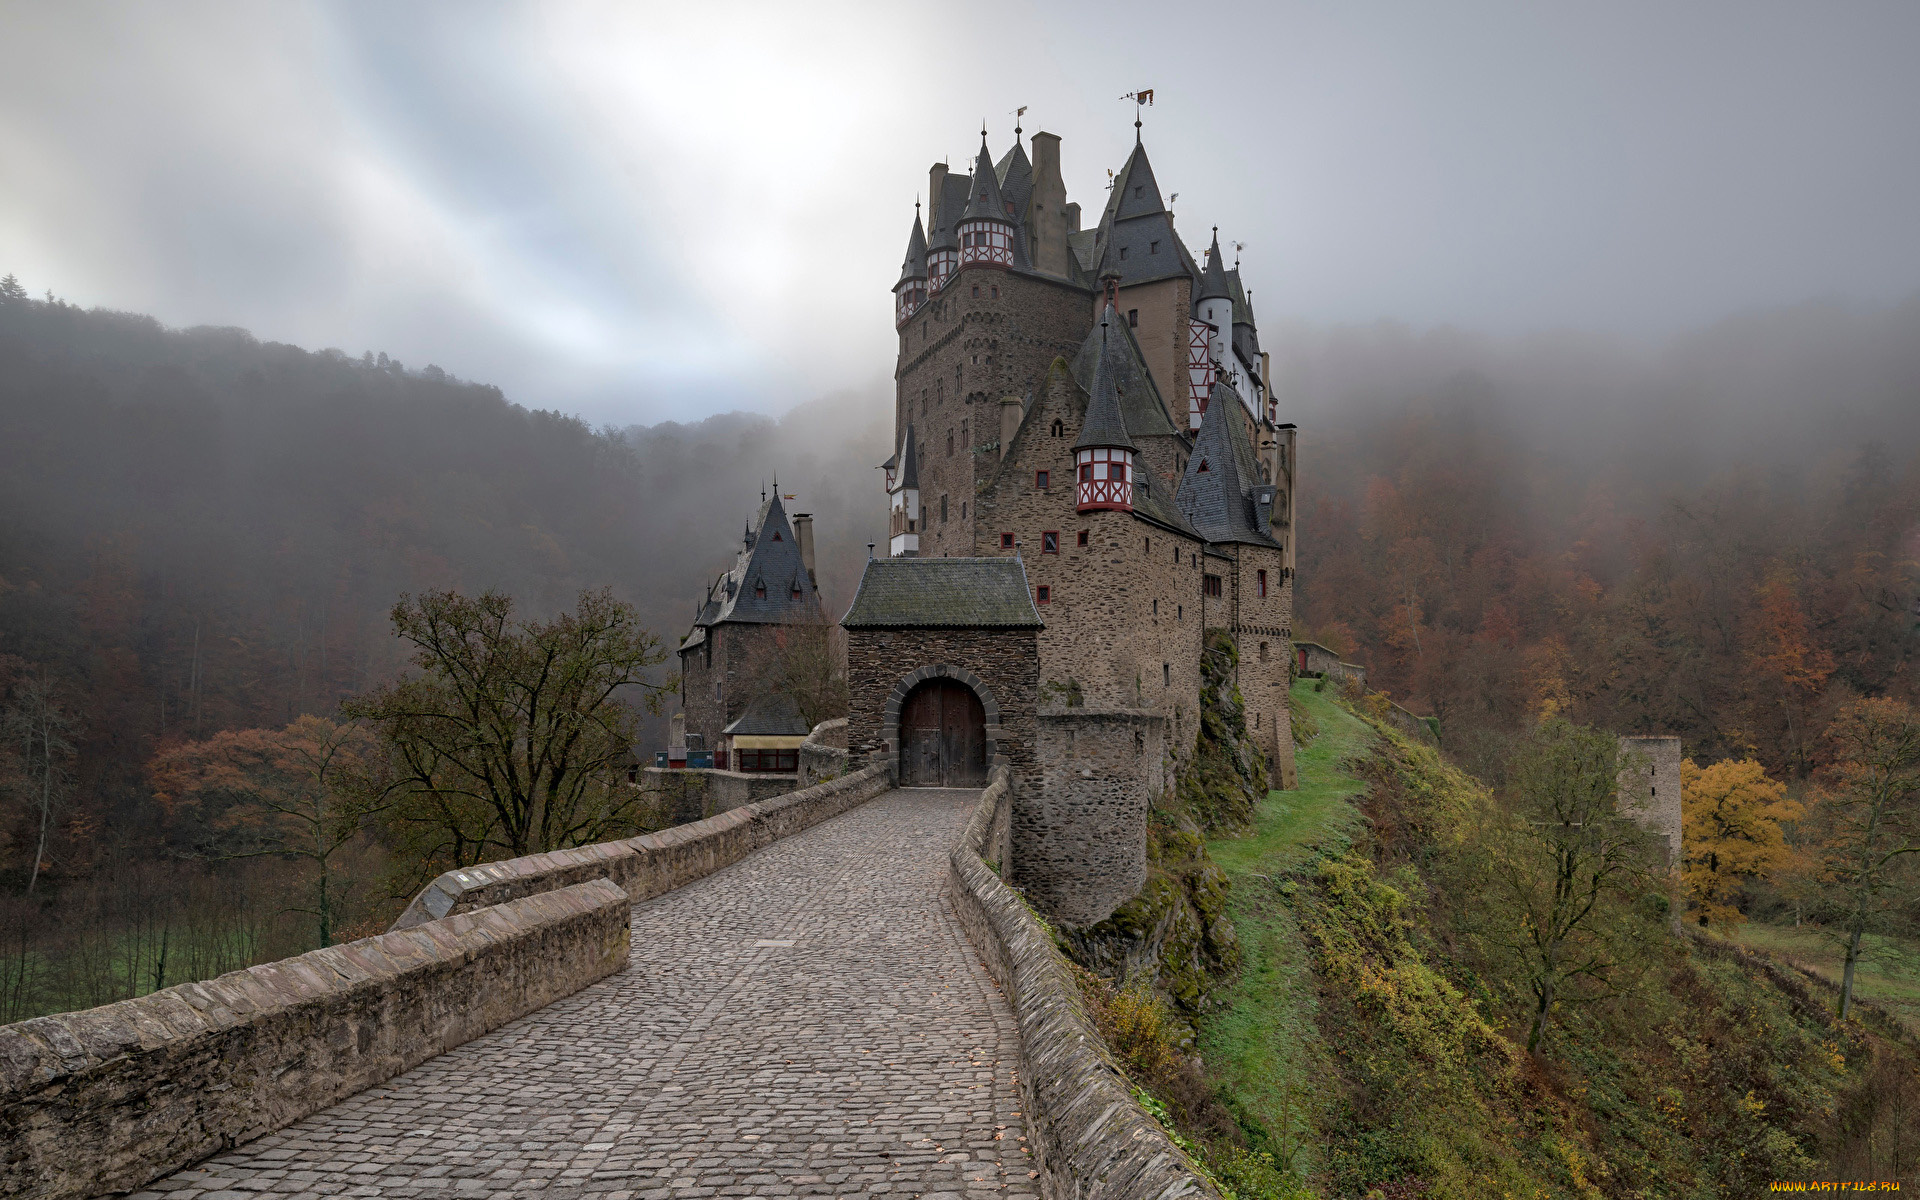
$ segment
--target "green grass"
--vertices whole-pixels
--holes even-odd
[[[1855,997],[1879,1005],[1914,1030],[1920,1031],[1920,944],[1911,939],[1870,935],[1863,938],[1863,960],[1856,966]],[[1735,928],[1731,939],[1748,948],[1765,951],[1776,958],[1807,969],[1837,985],[1843,976],[1844,949],[1813,926],[1792,926],[1750,922]]]
[[[1242,943],[1244,962],[1240,976],[1217,996],[1223,1007],[1200,1023],[1199,1046],[1210,1073],[1229,1096],[1256,1149],[1306,1172],[1317,1103],[1334,1068],[1315,1024],[1316,993],[1308,953],[1291,908],[1274,893],[1283,876],[1324,852],[1337,854],[1346,848],[1359,815],[1351,801],[1366,785],[1345,770],[1346,762],[1363,753],[1375,736],[1366,725],[1305,683],[1293,690],[1319,723],[1320,735],[1297,752],[1298,790],[1272,793],[1257,808],[1251,833],[1209,841],[1207,851],[1233,882],[1229,911]]]

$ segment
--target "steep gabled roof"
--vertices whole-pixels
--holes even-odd
[[[783,693],[769,692],[762,694],[752,701],[741,717],[724,729],[723,733],[734,736],[805,737],[812,729],[805,721],[792,697]]]
[[[968,628],[1036,629],[1044,627],[1029,591],[1023,563],[1017,558],[893,558],[868,560],[856,597],[840,624],[847,628]]]
[[[821,619],[818,590],[806,572],[797,542],[777,492],[764,501],[733,566],[714,582],[694,624],[703,627],[724,623],[787,623]]]
[[[1180,509],[1208,543],[1278,544],[1258,523],[1251,489],[1259,481],[1252,447],[1247,443],[1238,395],[1224,383],[1216,382],[1175,499]]]
[[[1119,394],[1121,414],[1130,435],[1136,438],[1178,434],[1149,371],[1133,331],[1109,308],[1114,355],[1111,367]],[[1070,365],[1075,382],[1091,397],[1093,390],[1094,374],[1101,357],[1101,331],[1097,325],[1083,342]]]
[[[1013,205],[1015,219],[1023,221],[1033,188],[1033,180],[1031,164],[1020,141],[1016,138],[1012,147],[995,166],[995,173],[1001,188],[1003,199]]]
[[[917,205],[916,213],[903,265],[903,271],[896,287],[914,280],[924,280],[928,278],[927,263],[927,244]]]

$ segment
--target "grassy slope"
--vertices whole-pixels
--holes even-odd
[[[1304,683],[1294,691],[1318,722],[1321,734],[1298,753],[1299,789],[1273,793],[1258,807],[1250,834],[1211,840],[1206,850],[1233,882],[1228,911],[1239,935],[1244,956],[1242,973],[1219,995],[1225,1009],[1202,1024],[1198,1045],[1211,1075],[1232,1099],[1230,1106],[1255,1135],[1255,1147],[1310,1172],[1315,1099],[1331,1065],[1315,1023],[1317,999],[1306,946],[1293,909],[1278,898],[1273,882],[1323,851],[1343,851],[1360,817],[1350,800],[1366,788],[1343,764],[1364,752],[1375,737],[1365,724]]]
[[[1833,1028],[1823,1014],[1726,957],[1688,952],[1679,944],[1630,1003],[1569,1009],[1538,1062],[1517,1050],[1511,998],[1443,950],[1426,894],[1440,880],[1406,863],[1377,871],[1365,852],[1382,832],[1362,819],[1355,800],[1367,788],[1345,764],[1359,760],[1375,787],[1367,810],[1422,841],[1447,824],[1447,813],[1479,795],[1477,783],[1304,687],[1295,690],[1324,731],[1300,756],[1301,791],[1269,795],[1250,835],[1214,840],[1207,851],[1233,881],[1231,912],[1246,951],[1246,969],[1220,993],[1226,1008],[1201,1022],[1199,1043],[1209,1076],[1255,1150],[1294,1167],[1324,1196],[1358,1195],[1378,1186],[1386,1196],[1693,1197],[1745,1194],[1772,1178],[1808,1178],[1817,1168],[1866,1166],[1833,1122],[1861,1106],[1866,1076],[1887,1069],[1885,1043]],[[1231,1170],[1237,1151],[1207,1154],[1243,1199],[1296,1192]]]
[[[1865,940],[1866,957],[1856,968],[1855,997],[1875,1003],[1916,1030],[1920,1030],[1920,945],[1909,939],[1869,935]],[[1809,971],[1837,985],[1843,976],[1844,950],[1811,926],[1798,927],[1752,922],[1737,927],[1731,936],[1740,945]]]

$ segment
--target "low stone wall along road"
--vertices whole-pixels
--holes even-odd
[[[898,789],[635,910],[629,969],[285,1129],[162,1180],[137,1196],[230,1200],[258,1196],[462,1197],[516,1195],[692,1198],[801,1195],[1038,1196],[1017,1097],[1018,1032],[1006,1005],[956,921],[946,891],[947,857],[972,813],[977,791]]]

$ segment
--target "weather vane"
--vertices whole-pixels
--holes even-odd
[[[1136,119],[1134,123],[1136,128],[1136,137],[1139,138],[1139,133],[1142,123],[1138,110],[1142,107],[1151,106],[1153,102],[1153,89],[1144,89],[1125,94],[1119,99],[1126,100],[1133,100],[1136,104]]]
[[[1028,111],[1028,106],[1021,106],[1012,111],[1016,118],[1016,125],[1015,129],[1016,139],[1018,139],[1022,133],[1021,122],[1025,112]]]

